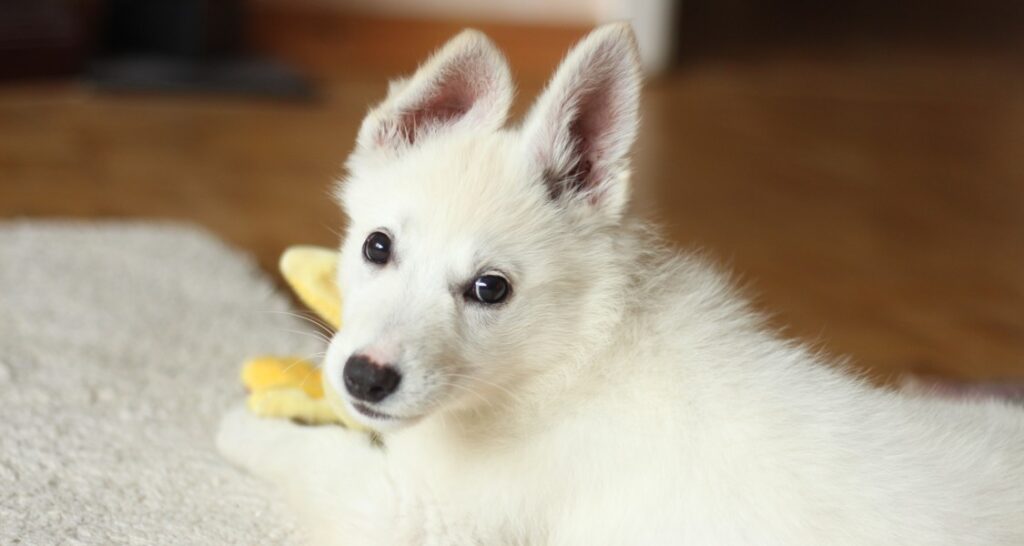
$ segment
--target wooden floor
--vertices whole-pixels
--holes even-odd
[[[971,378],[1024,377],[1024,76],[1021,59],[993,53],[876,50],[812,57],[797,52],[738,62],[692,63],[676,74],[650,82],[645,95],[643,132],[637,148],[636,207],[656,217],[679,245],[705,249],[732,268],[765,310],[791,334],[874,370],[874,377],[887,380],[908,369]],[[459,25],[389,27],[391,35],[362,23],[341,34],[314,21],[310,32],[260,33],[262,41],[316,73],[322,81],[321,96],[311,105],[235,99],[97,95],[78,83],[0,86],[0,217],[157,218],[196,222],[252,253],[270,270],[282,248],[293,243],[335,244],[344,221],[328,196],[366,107],[382,96],[385,76],[409,68]],[[524,108],[578,30],[487,29],[509,50],[521,82],[518,111]]]

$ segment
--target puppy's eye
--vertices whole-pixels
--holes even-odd
[[[390,238],[387,234],[378,231],[370,234],[364,243],[363,250],[364,258],[368,261],[375,264],[382,265],[386,264],[390,259],[392,242]]]
[[[508,282],[504,277],[494,274],[488,274],[479,277],[474,280],[470,288],[467,292],[467,296],[477,301],[488,305],[501,303],[507,298],[510,290]]]

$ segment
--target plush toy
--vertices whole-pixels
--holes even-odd
[[[290,419],[309,424],[339,424],[357,430],[366,430],[346,413],[338,395],[322,377],[318,366],[301,358],[286,356],[258,356],[245,361],[240,378],[248,391],[247,407],[254,414],[265,417]],[[335,284],[337,252],[324,248],[308,246],[296,246],[288,249],[282,256],[279,267],[286,281],[302,301],[329,325],[336,329],[340,327],[341,298]]]

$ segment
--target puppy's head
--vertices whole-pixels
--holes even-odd
[[[378,431],[394,428],[439,411],[515,397],[516,383],[537,371],[571,363],[615,296],[602,288],[616,228],[628,198],[628,153],[637,132],[640,73],[634,38],[627,25],[610,25],[596,30],[572,50],[520,128],[503,128],[514,91],[504,57],[483,34],[469,30],[452,39],[410,78],[392,84],[387,98],[366,116],[338,194],[349,219],[338,280],[344,299],[344,326],[329,345],[324,374],[357,417]]]

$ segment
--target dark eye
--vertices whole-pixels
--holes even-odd
[[[391,254],[391,246],[392,242],[389,236],[382,232],[372,232],[364,242],[363,253],[366,260],[375,264],[384,265],[389,261]]]
[[[480,302],[486,304],[497,304],[503,302],[507,297],[509,293],[509,286],[508,282],[504,277],[492,274],[488,274],[479,277],[473,281],[472,285],[466,295]]]

